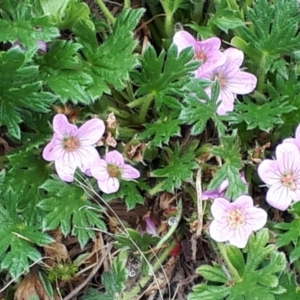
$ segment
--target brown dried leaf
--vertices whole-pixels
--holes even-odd
[[[116,129],[117,122],[116,118],[114,114],[114,112],[111,112],[108,116],[107,120],[106,121],[107,125],[107,129]]]
[[[110,146],[114,148],[117,146],[117,142],[116,141],[112,135],[111,132],[108,132],[107,135],[106,140],[105,138],[106,145]]]
[[[75,108],[69,105],[61,106],[53,105],[55,111],[59,114],[65,114],[70,122],[73,123],[74,123],[77,121],[81,108]]]
[[[67,249],[65,245],[61,243],[57,242],[55,242],[45,246],[44,245],[45,256],[50,258],[45,261],[45,263],[52,267],[59,263],[69,262],[70,261],[70,257]]]
[[[143,162],[143,159],[144,153],[148,145],[148,144],[140,142],[137,142],[137,143],[125,145],[124,150],[124,156],[129,159],[136,162]]]

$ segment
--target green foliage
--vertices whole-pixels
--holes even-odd
[[[124,284],[127,279],[126,259],[119,257],[113,260],[112,267],[110,271],[106,272],[102,275],[102,282],[106,290],[106,293],[101,293],[93,289],[89,289],[88,294],[81,299],[84,300],[96,300],[100,299],[107,300],[113,300],[122,299],[121,294],[124,288]]]
[[[240,151],[237,138],[235,134],[231,136],[224,136],[220,138],[221,145],[217,147],[213,147],[211,152],[216,156],[221,157],[224,161],[222,167],[218,170],[208,187],[208,190],[216,190],[226,178],[229,180],[229,186],[226,192],[226,197],[229,199],[235,199],[247,191],[247,186],[242,182],[240,172],[243,166],[243,163],[241,159]]]
[[[70,99],[74,104],[79,102],[88,104],[92,102],[92,100],[89,94],[85,89],[94,82],[91,76],[84,72],[81,60],[78,55],[78,51],[83,48],[80,44],[61,40],[56,40],[51,46],[47,54],[43,56],[40,62],[41,68],[41,75],[44,79],[44,81],[54,93],[58,95],[63,103],[66,103]]]
[[[176,45],[172,44],[167,53],[163,51],[157,56],[155,49],[151,46],[148,47],[141,61],[141,71],[134,71],[132,74],[133,81],[139,87],[136,93],[139,96],[144,96],[149,94],[153,96],[155,100],[156,109],[160,110],[164,107],[168,107],[174,109],[180,109],[181,105],[177,97],[184,97],[184,87],[189,80],[188,75],[199,67],[199,62],[192,60],[194,54],[191,48],[184,49],[178,56]]]
[[[137,247],[142,251],[148,251],[150,247],[156,245],[159,241],[160,240],[158,237],[154,237],[149,234],[145,233],[146,234],[141,234],[133,229],[127,228],[127,233],[121,234],[116,235],[115,238],[117,242],[116,247],[119,248],[126,248],[131,250],[134,252],[138,250]]]
[[[124,88],[129,77],[129,73],[138,63],[137,57],[132,53],[138,43],[134,38],[132,32],[138,23],[145,9],[129,9],[123,11],[118,17],[113,29],[112,33],[99,47],[97,39],[95,27],[92,23],[84,21],[80,19],[75,24],[73,29],[77,37],[78,42],[83,46],[82,52],[83,54],[83,58],[82,62],[85,72],[92,78],[93,82],[88,86],[87,90],[90,95],[92,100],[101,97],[103,93],[110,93],[110,86],[113,86],[115,89],[120,90]]]
[[[19,124],[23,121],[22,116],[22,111],[25,109],[29,109],[35,112],[47,112],[51,103],[53,103],[56,97],[50,93],[41,91],[42,82],[38,81],[38,65],[26,65],[26,60],[24,52],[18,48],[13,48],[5,52],[0,52],[0,126],[6,125],[10,135],[20,140],[21,134]]]
[[[39,225],[32,226],[25,220],[18,215],[14,202],[17,195],[13,193],[6,193],[2,199],[5,205],[0,204],[0,221],[1,225],[0,230],[0,271],[6,269],[15,278],[21,275],[24,271],[28,271],[30,264],[41,259],[41,255],[38,250],[34,246],[34,244],[43,245],[53,242],[52,238],[46,234],[41,232]]]
[[[300,288],[298,284],[297,283],[295,274],[289,273],[285,271],[285,272],[282,273],[279,279],[279,283],[282,287],[286,289],[286,291],[284,294],[276,295],[275,294],[275,299],[278,300],[295,300],[299,299],[300,295]]]
[[[181,150],[177,143],[174,148],[174,151],[166,147],[162,148],[166,151],[165,161],[166,159],[166,165],[161,168],[155,170],[151,173],[151,177],[167,178],[162,182],[161,189],[170,192],[174,192],[174,189],[181,187],[183,182],[190,181],[193,177],[193,172],[198,166],[195,160],[194,153],[188,149]]]
[[[300,36],[297,35],[299,18],[298,15],[298,5],[297,1],[285,0],[277,0],[273,5],[267,0],[259,0],[254,3],[253,9],[249,9],[247,15],[249,21],[253,24],[252,28],[244,26],[239,28],[243,35],[244,40],[248,42],[251,46],[265,55],[276,56],[283,54],[291,54],[291,52],[299,49],[300,45]]]
[[[89,201],[85,192],[81,187],[74,185],[70,185],[58,179],[48,179],[40,188],[45,191],[45,198],[41,200],[38,206],[42,211],[46,212],[43,218],[42,223],[43,230],[49,230],[56,229],[60,227],[62,232],[65,236],[70,233],[78,237],[79,242],[82,248],[87,243],[90,238],[94,239],[95,237],[94,229],[106,230],[105,224],[101,218],[100,213],[102,211],[101,207]]]
[[[218,264],[211,266],[204,265],[198,268],[197,272],[206,279],[206,283],[194,286],[192,293],[188,297],[189,300],[194,300],[198,299],[205,300],[261,300],[259,299],[276,300],[275,295],[283,295],[287,291],[279,285],[279,275],[284,269],[286,264],[285,255],[277,251],[274,245],[267,245],[269,237],[268,230],[264,229],[250,237],[246,258],[244,259],[242,251],[232,246],[229,246],[225,248],[231,267],[222,266]]]
[[[55,38],[59,36],[59,32],[57,28],[51,26],[49,22],[47,17],[42,15],[40,16],[33,10],[33,6],[28,3],[23,1],[13,0],[0,0],[0,11],[2,18],[0,18],[0,41],[13,43],[19,41],[24,45],[27,50],[38,49],[37,40],[48,42]],[[36,29],[41,27],[41,30]]]

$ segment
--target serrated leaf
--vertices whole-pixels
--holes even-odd
[[[175,146],[174,152],[170,150],[168,152],[168,162],[166,166],[162,168],[157,169],[151,173],[151,177],[159,177],[166,178],[162,186],[163,189],[169,192],[174,192],[174,188],[181,188],[182,183],[192,179],[193,175],[193,171],[198,167],[193,153],[191,151],[187,151],[183,153],[181,153],[178,145]]]
[[[77,35],[77,39],[84,47],[82,51],[84,56],[83,62],[85,70],[92,78],[93,82],[87,89],[93,101],[104,93],[110,93],[110,86],[112,86],[116,89],[119,90],[124,88],[129,77],[129,73],[138,63],[137,57],[133,55],[133,51],[137,43],[133,36],[133,31],[145,10],[143,9],[128,9],[123,11],[118,17],[111,35],[99,46],[96,37],[96,32],[94,26],[89,23],[79,20],[74,26],[74,31]]]
[[[160,119],[158,120],[154,123],[147,123],[144,125],[146,129],[140,136],[141,139],[150,139],[150,145],[158,147],[162,147],[162,144],[168,144],[169,141],[171,137],[176,136],[180,136],[180,135],[181,128],[180,127],[181,121],[176,118],[172,117],[172,115],[168,116],[161,115]]]
[[[38,81],[38,66],[26,66],[25,55],[19,48],[13,48],[5,52],[0,52],[0,126],[3,125],[7,126],[11,135],[18,139],[20,139],[19,123],[22,121],[20,112],[19,111],[25,108],[37,112],[47,112],[51,104],[55,101],[56,97],[48,92],[41,92],[42,83]]]
[[[227,245],[226,248],[226,252],[229,259],[231,263],[238,273],[241,275],[244,273],[245,265],[245,261],[242,253],[240,249],[231,245]]]
[[[44,230],[50,230],[60,228],[65,236],[71,232],[78,237],[79,242],[82,248],[87,243],[89,239],[95,239],[94,227],[103,230],[107,229],[106,228],[105,224],[99,215],[99,211],[102,211],[101,207],[94,204],[88,201],[86,193],[81,187],[74,185],[69,185],[66,183],[59,180],[49,179],[39,188],[46,191],[48,195],[37,205],[42,211],[46,212],[42,224]]]
[[[165,107],[176,109],[180,109],[181,105],[177,98],[185,96],[183,88],[188,81],[192,71],[193,71],[199,67],[199,62],[192,60],[194,53],[191,48],[184,49],[178,56],[176,45],[172,44],[167,53],[162,51],[158,56],[153,46],[148,46],[141,61],[141,72],[136,71],[132,73],[132,77],[135,84],[139,86],[137,93],[136,91],[137,96],[142,96],[152,94],[155,100],[155,105],[159,110]]]
[[[300,293],[300,289],[296,281],[295,275],[293,273],[289,273],[286,271],[284,272],[283,272],[279,278],[279,282],[282,287],[286,289],[285,293],[280,294],[275,296],[276,300],[295,300],[299,299]]]
[[[221,142],[221,146],[212,148],[212,152],[213,154],[220,157],[224,160],[224,163],[220,169],[219,169],[210,183],[208,187],[209,190],[216,190],[226,178],[229,180],[229,186],[226,192],[226,197],[229,199],[236,199],[247,191],[247,187],[241,179],[240,171],[243,166],[236,137],[234,136],[224,136],[220,138]]]
[[[226,275],[222,269],[221,266],[217,265],[213,266],[203,265],[197,269],[197,272],[205,279],[212,282],[227,283],[228,281],[228,279]]]
[[[33,10],[33,6],[28,3],[14,0],[7,0],[5,4],[0,4],[0,11],[2,18],[0,18],[0,41],[13,43],[14,42],[19,41],[27,48],[33,48],[38,49],[37,40],[48,42],[55,38],[59,36],[59,30],[48,24],[47,17],[43,16],[37,16]],[[35,29],[39,27],[41,28],[41,30]]]

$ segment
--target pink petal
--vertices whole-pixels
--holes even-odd
[[[136,169],[132,167],[132,166],[128,164],[124,164],[121,169],[122,173],[121,175],[122,179],[127,180],[136,179],[140,177],[140,172]]]
[[[106,161],[102,159],[98,159],[95,163],[96,164],[91,165],[90,170],[91,175],[99,181],[103,181],[104,182],[108,180],[110,176],[109,175],[107,169],[107,163]]]
[[[232,203],[232,207],[240,208],[241,210],[245,211],[250,208],[253,208],[253,200],[250,196],[246,195],[241,195],[243,196],[238,197],[235,202]]]
[[[71,182],[74,180],[74,176],[77,165],[76,162],[76,158],[75,160],[72,156],[66,155],[56,160],[55,161],[55,167],[58,175],[62,180],[67,182]]]
[[[53,129],[56,134],[57,134],[58,138],[62,139],[63,138],[67,136],[75,136],[77,132],[78,129],[77,126],[69,123],[66,116],[63,114],[58,114],[54,116],[53,123]]]
[[[221,222],[217,220],[213,220],[210,225],[209,228],[209,233],[211,237],[211,238],[218,242],[223,242],[227,241],[233,236],[234,232],[230,227],[227,222]]]
[[[247,244],[249,237],[252,232],[250,226],[244,225],[245,226],[240,226],[228,240],[229,240],[229,243],[239,248],[244,248]]]
[[[300,164],[300,155],[299,150],[295,144],[291,143],[285,143],[278,145],[276,148],[276,156],[278,164],[278,167],[281,173],[284,173],[289,172],[294,170],[298,170],[299,172]]]
[[[225,215],[225,217],[227,216],[229,211],[231,208],[231,203],[227,200],[223,198],[216,198],[213,202],[212,206],[211,207],[211,212],[214,218],[217,219],[222,219]]]
[[[263,209],[254,207],[247,211],[246,222],[251,228],[253,231],[259,230],[264,227],[267,221],[267,213]]]
[[[77,137],[79,138],[80,142],[80,144],[84,146],[87,145],[92,145],[96,143],[97,141],[101,139],[105,130],[105,126],[103,121],[99,119],[95,118],[90,120],[89,120],[82,125],[79,129],[77,133]]]
[[[225,56],[218,50],[209,50],[211,51],[207,53],[206,59],[205,61],[196,72],[196,78],[204,78],[205,74],[212,71],[218,67],[224,64],[226,60]]]
[[[53,161],[61,157],[62,157],[65,152],[62,146],[62,145],[61,141],[57,138],[57,134],[54,133],[52,140],[48,143],[44,149],[42,154],[43,158],[47,161]]]
[[[221,196],[220,195],[220,194],[218,190],[213,191],[209,190],[205,191],[202,194],[202,200],[214,199]]]
[[[237,67],[240,67],[242,64],[244,59],[244,55],[243,51],[233,48],[229,48],[224,51],[224,55],[230,60],[230,63],[234,63]]]
[[[229,185],[229,180],[227,179],[225,179],[221,184],[219,188],[218,189],[219,193],[221,193],[226,191]]]
[[[257,77],[252,74],[247,72],[241,71],[240,71],[236,73],[234,77],[230,78],[227,79],[226,87],[232,92],[239,95],[248,94],[252,92],[255,88],[257,83]]]
[[[283,186],[281,182],[270,187],[270,188],[267,193],[266,200],[271,206],[278,209],[282,211],[286,210],[289,206],[291,204],[292,200],[289,193],[289,189],[288,188]]]
[[[298,148],[300,151],[300,139],[290,138],[286,138],[288,139],[284,139],[282,143],[290,143],[295,144]]]
[[[222,89],[220,92],[219,98],[221,99],[220,102],[220,103],[217,109],[217,114],[220,115],[226,115],[228,111],[229,112],[234,110],[234,103],[235,95],[230,91],[226,89]]]
[[[120,167],[124,166],[124,159],[122,155],[122,154],[115,150],[110,152],[105,155],[105,159],[108,164],[112,164]]]
[[[120,186],[119,180],[115,177],[110,177],[105,181],[98,181],[98,185],[101,191],[102,191],[107,194],[113,193],[118,191]]]
[[[39,47],[39,49],[40,49],[45,52],[47,51],[47,43],[43,41],[39,41],[38,39],[37,43]]]
[[[266,159],[262,161],[258,167],[258,174],[262,181],[270,185],[275,184],[279,182],[281,177],[278,167],[278,161]]]
[[[296,140],[300,140],[300,125],[298,125],[298,127],[296,129],[295,136]]]
[[[209,52],[211,50],[219,50],[221,46],[221,41],[220,39],[216,37],[212,37],[202,41],[196,41],[195,50],[200,49],[206,50],[205,51],[205,52]]]
[[[186,31],[180,31],[176,32],[173,38],[173,43],[175,43],[177,45],[178,51],[179,52],[188,47],[194,46],[194,45],[196,41],[194,37]]]
[[[91,168],[92,164],[99,158],[99,154],[97,150],[92,146],[84,146],[86,147],[81,147],[75,152],[77,152],[78,160],[78,165],[82,172],[86,172],[87,170]]]

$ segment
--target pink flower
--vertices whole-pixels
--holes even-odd
[[[128,164],[125,164],[122,154],[115,150],[110,152],[106,154],[105,159],[97,159],[91,167],[89,172],[97,179],[99,188],[106,194],[113,193],[118,191],[120,185],[119,180],[121,179],[126,180],[130,180],[135,179],[140,177],[140,172]]]
[[[97,151],[93,145],[101,138],[104,132],[105,128],[104,122],[99,119],[92,119],[84,123],[79,129],[76,125],[69,123],[66,116],[62,114],[56,114],[53,120],[53,126],[54,134],[52,139],[43,150],[43,158],[48,161],[55,161],[55,167],[59,177],[66,182],[72,182],[74,179],[74,174],[77,167],[79,167],[83,173],[86,171],[99,155]]]
[[[288,138],[283,141],[283,143],[286,143],[287,142],[295,144],[298,148],[300,151],[300,125],[298,125],[298,126],[295,133],[295,138]]]
[[[202,200],[206,200],[213,199],[220,197],[224,197],[229,186],[229,180],[227,179],[225,179],[221,184],[218,189],[214,190],[208,190],[203,192],[202,195]],[[242,182],[246,184],[244,185],[248,185],[248,184],[242,171],[240,174]]]
[[[283,211],[288,208],[292,201],[296,201],[300,200],[300,155],[298,147],[292,143],[284,143],[277,146],[276,151],[276,160],[264,159],[258,168],[258,173],[260,177],[269,187],[266,197],[266,201],[272,206]]]
[[[237,49],[229,48],[224,51],[224,55],[226,56],[226,62],[221,66],[216,68],[210,72],[205,74],[204,78],[214,81],[218,79],[220,87],[220,92],[218,100],[220,104],[217,111],[217,114],[222,115],[226,115],[227,112],[233,111],[234,107],[234,101],[237,95],[242,95],[251,93],[256,87],[257,79],[254,75],[240,70],[240,67],[243,61],[244,57],[243,52]],[[206,89],[208,96],[211,96],[211,86]]]
[[[158,232],[157,234],[157,229],[152,219],[150,218],[152,217],[147,216],[146,218],[145,216],[146,226],[146,230],[145,232],[153,236],[159,237]]]
[[[250,235],[254,231],[261,229],[267,223],[267,213],[262,209],[253,207],[253,201],[250,196],[242,195],[234,202],[230,202],[223,198],[219,198],[215,199],[211,207],[211,212],[214,218],[210,225],[209,230],[211,238],[218,242],[222,242],[229,241],[229,243],[239,248],[244,248],[246,245]]]
[[[199,60],[203,63],[195,73],[196,78],[200,78],[205,74],[213,70],[217,67],[225,63],[226,57],[219,51],[221,44],[221,40],[218,38],[210,38],[204,41],[200,41],[196,40],[193,36],[186,31],[181,30],[174,34],[173,41],[177,46],[179,54],[183,49],[193,46],[195,54],[194,59]]]

